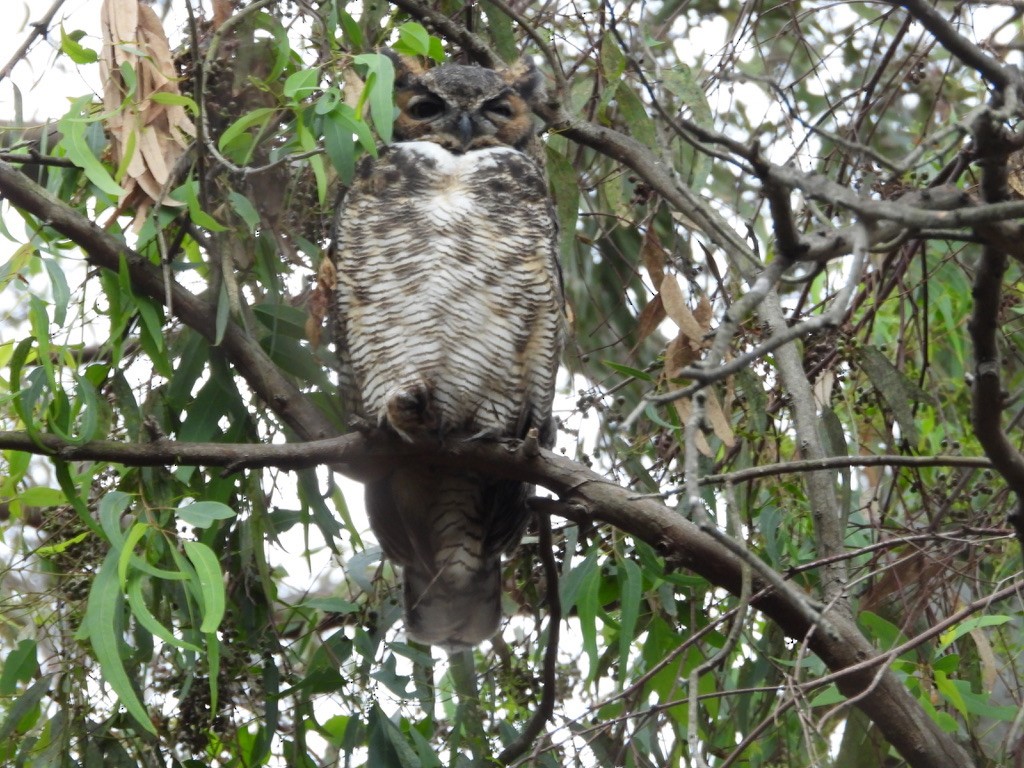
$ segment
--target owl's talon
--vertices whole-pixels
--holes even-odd
[[[411,435],[420,432],[428,431],[437,426],[431,390],[426,384],[419,383],[393,390],[386,399],[385,412],[386,421],[395,431],[406,439],[411,439]]]
[[[363,416],[354,414],[348,418],[347,423],[350,429],[358,432],[364,436],[368,435],[374,431],[374,425]]]
[[[539,455],[540,451],[539,440],[539,431],[534,427],[529,429],[525,437],[520,444],[518,448],[518,453],[524,457],[529,458],[533,458]]]

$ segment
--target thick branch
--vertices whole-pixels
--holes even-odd
[[[1001,424],[1006,397],[1003,391],[1001,359],[998,342],[1000,319],[1002,284],[1007,266],[1006,252],[990,243],[983,248],[973,288],[974,311],[968,328],[974,346],[975,366],[971,415],[973,428],[986,454],[1017,496],[1018,506],[1011,519],[1020,541],[1024,545],[1024,457],[1010,441]],[[1007,196],[1007,159],[1009,142],[1001,128],[988,119],[980,118],[976,126],[976,143],[982,155],[982,193],[986,201],[998,202]]]

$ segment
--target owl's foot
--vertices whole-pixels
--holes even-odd
[[[395,389],[386,396],[385,415],[387,422],[400,436],[411,441],[414,434],[428,432],[437,427],[437,421],[430,388],[426,384],[418,383],[413,385]]]

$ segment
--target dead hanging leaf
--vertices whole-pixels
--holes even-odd
[[[711,430],[727,449],[735,446],[735,436],[728,419],[713,391],[708,390],[705,394],[704,417]],[[673,403],[681,421],[684,425],[692,413],[693,407],[691,398],[681,398]],[[698,431],[696,435],[696,448],[705,456],[711,458],[714,454],[704,434]]]
[[[659,294],[646,304],[640,314],[637,320],[637,347],[649,336],[654,332],[666,317],[666,313],[664,307],[660,294]]]
[[[664,368],[665,376],[670,379],[676,377],[681,370],[687,367],[697,360],[699,356],[698,351],[694,349],[689,339],[684,333],[680,332],[677,336],[670,341],[665,351]]]
[[[710,301],[704,293],[699,296],[697,308],[693,312],[694,318],[703,331],[705,337],[710,330],[710,326],[712,317],[712,307]]]
[[[669,318],[679,327],[681,334],[684,334],[695,351],[700,350],[704,345],[703,339],[707,331],[707,327],[702,327],[687,304],[677,279],[674,275],[666,275],[658,290]]]
[[[728,449],[735,445],[735,436],[730,423],[713,391],[707,389],[705,404],[705,416],[710,424],[714,433]]]
[[[671,379],[677,376],[681,370],[689,366],[699,359],[701,352],[707,347],[712,315],[711,303],[704,294],[699,298],[696,310],[690,310],[674,275],[666,275],[661,283],[659,294],[668,316],[679,328],[679,334],[667,345],[664,363],[664,378]],[[713,432],[726,447],[732,448],[736,441],[727,412],[720,403],[714,391],[708,388],[705,392],[704,418]],[[692,402],[688,397],[674,401],[674,405],[681,420],[685,423],[692,412]],[[704,435],[699,432],[696,437],[696,447],[704,455],[710,457],[714,454]],[[727,383],[726,398],[730,410],[733,397],[731,376]]]
[[[644,233],[640,248],[640,255],[644,266],[654,286],[660,286],[666,277],[664,269],[667,261],[667,252],[661,243],[653,227],[649,225]]]
[[[308,305],[308,315],[305,327],[306,335],[314,347],[319,346],[324,322],[330,312],[330,303],[334,298],[337,282],[337,274],[333,260],[329,255],[325,255],[322,259],[318,270],[316,286],[311,293]]]
[[[180,205],[166,197],[166,188],[175,165],[195,135],[195,128],[182,105],[157,102],[153,97],[158,94],[180,95],[175,68],[166,36],[155,10],[137,0],[104,0],[101,10],[102,37],[101,74],[104,84],[104,105],[115,158],[126,169],[121,185],[129,192],[121,206],[136,209],[135,228],[139,228],[153,202],[165,205]]]

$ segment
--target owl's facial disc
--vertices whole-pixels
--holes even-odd
[[[462,103],[452,103],[431,92],[422,92],[411,96],[403,109],[410,124],[406,126],[408,133],[437,141],[455,151],[461,152],[496,144],[494,136],[515,114],[506,91],[484,101],[480,96],[471,99],[467,94]]]

